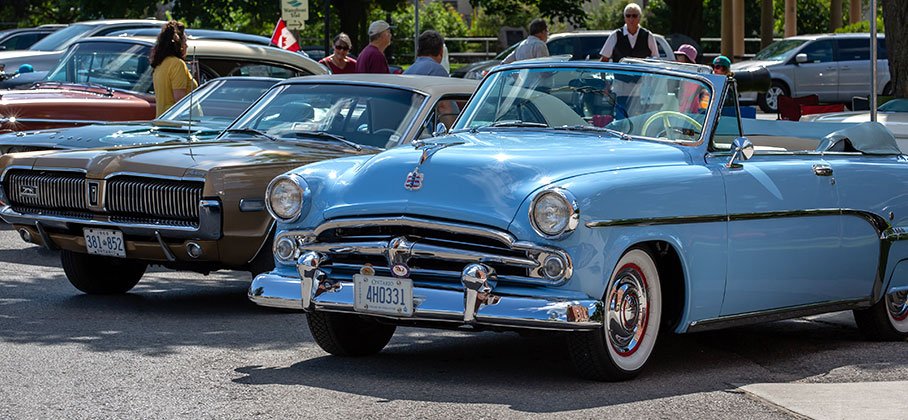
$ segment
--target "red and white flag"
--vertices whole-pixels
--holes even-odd
[[[279,19],[277,23],[271,39],[271,42],[281,48],[294,52],[299,51],[299,45],[296,39],[292,33],[287,27],[285,22],[283,19]]]

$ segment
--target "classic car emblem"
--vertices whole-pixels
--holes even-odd
[[[19,194],[22,196],[33,197],[37,197],[38,195],[38,186],[22,185],[19,189]]]
[[[413,191],[418,190],[422,187],[424,175],[416,168],[414,171],[409,172],[405,181],[404,187],[408,190]]]
[[[98,194],[99,187],[99,183],[90,181],[88,184],[88,200],[90,206],[96,206],[99,204],[98,199],[99,195]]]
[[[447,147],[465,144],[465,142],[437,143],[427,143],[420,140],[411,142],[413,146],[422,151],[421,157],[414,170],[408,173],[404,186],[406,190],[414,191],[418,190],[422,187],[424,179],[424,174],[420,172],[420,167],[433,155],[437,152]]]

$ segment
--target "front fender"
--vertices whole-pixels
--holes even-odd
[[[602,297],[618,260],[630,248],[637,244],[659,241],[670,244],[679,255],[684,273],[685,307],[680,332],[690,321],[714,317],[719,314],[724,295],[727,260],[727,233],[724,183],[720,174],[703,165],[688,164],[684,165],[617,170],[581,176],[550,185],[565,188],[574,194],[580,207],[581,223],[577,230],[561,240],[547,240],[536,234],[529,222],[530,198],[524,202],[509,229],[519,238],[565,249],[571,256],[574,266],[574,276],[565,286],[593,297]]]

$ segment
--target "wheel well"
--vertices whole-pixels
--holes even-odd
[[[675,330],[683,315],[683,311],[686,298],[684,284],[685,278],[680,258],[676,250],[670,243],[663,241],[652,241],[639,244],[644,246],[652,253],[659,272],[663,301],[663,318],[662,323],[663,331]]]
[[[788,83],[784,80],[782,79],[775,78],[771,79],[771,84],[773,83],[777,83],[787,90],[788,90],[790,95],[791,89],[791,88]]]

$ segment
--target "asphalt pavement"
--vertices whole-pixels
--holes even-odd
[[[354,359],[329,356],[315,345],[308,331],[303,314],[257,307],[245,299],[249,274],[221,272],[206,276],[153,268],[131,293],[120,296],[87,296],[70,287],[54,253],[23,243],[13,231],[0,229],[0,419],[74,418],[502,418],[509,417],[579,418],[764,419],[791,418],[905,418],[908,411],[908,342],[874,343],[862,341],[848,312],[706,333],[661,337],[650,365],[638,379],[621,383],[595,383],[575,377],[561,335],[522,336],[511,333],[471,333],[400,328],[388,347],[378,356]]]

